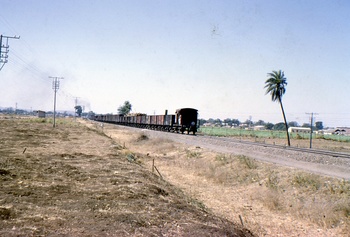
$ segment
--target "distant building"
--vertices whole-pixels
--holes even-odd
[[[319,134],[328,135],[339,135],[350,136],[350,128],[344,127],[338,127],[336,128],[330,129],[318,131]]]
[[[349,128],[345,127],[337,127],[334,132],[334,134],[339,135],[344,135],[348,136],[350,135],[349,131],[350,132]]]
[[[334,134],[335,129],[324,129],[322,130],[316,131],[316,134],[326,135],[330,135]]]
[[[261,125],[256,125],[258,126],[254,126],[254,130],[258,131],[261,130],[265,130],[265,126]]]
[[[243,123],[239,125],[239,128],[244,129],[250,128],[249,127],[249,125],[245,123]]]
[[[38,111],[34,111],[37,115],[38,118],[45,118],[46,116],[46,112],[45,111],[37,110]]]
[[[311,129],[306,127],[289,127],[288,130],[289,133],[310,133],[311,131]]]
[[[211,123],[204,123],[203,126],[206,127],[210,127],[215,126]]]

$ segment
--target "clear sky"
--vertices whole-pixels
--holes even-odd
[[[309,112],[317,113],[315,121],[323,121],[325,126],[350,126],[350,1],[346,0],[248,0],[55,0],[0,0],[0,34],[7,36],[20,35],[20,40],[9,40],[10,49],[8,62],[0,72],[0,107],[14,107],[37,110],[53,111],[52,76],[63,77],[57,96],[57,110],[73,110],[76,100],[88,110],[97,113],[117,113],[117,108],[128,99],[133,106],[133,112],[141,112],[149,114],[163,114],[167,108],[170,114],[183,107],[192,107],[198,109],[200,118],[236,118],[244,122],[251,117],[253,121],[262,120],[275,123],[283,121],[279,104],[271,101],[271,95],[265,95],[265,81],[272,70],[283,70],[288,82],[283,101],[288,121],[296,121],[301,125],[309,122]]]

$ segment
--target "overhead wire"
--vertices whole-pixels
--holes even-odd
[[[41,68],[37,66],[32,63],[28,63],[30,60],[23,56],[23,54],[19,52],[15,49],[11,47],[11,59],[14,63],[11,65],[21,71],[26,70],[30,72],[34,77],[44,81],[46,82],[50,82],[51,81],[46,79],[49,77],[49,73]],[[38,53],[25,39],[25,37],[21,37],[20,42],[24,47],[27,50],[33,55],[37,55]],[[12,25],[1,15],[0,16],[0,21],[1,21],[8,26],[7,27],[12,34],[18,35],[18,33]],[[69,96],[74,99],[74,96],[69,93],[64,93],[61,88],[61,92],[65,97]]]
[[[45,75],[49,74],[43,71],[43,70],[32,64],[28,63],[26,59],[25,59],[21,56],[14,50],[11,51],[13,57],[12,60],[17,63],[17,66],[20,65],[22,66],[21,70],[25,69],[31,73],[36,77],[42,80],[47,81]]]
[[[22,53],[18,52],[15,47],[11,47],[9,48],[10,52],[9,60],[13,61],[17,63],[17,64],[13,64],[16,68],[21,70],[25,69],[27,70],[37,77],[42,80],[47,81],[43,76],[44,75],[48,74],[46,71],[32,64],[31,64],[27,62],[31,61],[24,57]],[[28,51],[31,55],[37,55],[38,53],[31,45],[31,44],[26,41],[25,37],[22,36],[18,41],[18,43],[22,45],[24,49]],[[0,21],[4,23],[5,24],[7,29],[13,34],[17,36],[21,36],[20,35],[16,29],[0,14]],[[24,68],[19,68],[18,64],[21,65]],[[19,59],[17,60],[17,62],[15,58]]]

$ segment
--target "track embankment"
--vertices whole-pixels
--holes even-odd
[[[227,153],[235,155],[244,155],[254,159],[279,165],[297,168],[303,170],[322,175],[349,180],[350,180],[350,159],[345,157],[335,156],[335,153],[325,154],[321,154],[306,152],[308,149],[299,149],[295,147],[292,150],[282,146],[265,146],[261,143],[247,142],[242,142],[236,139],[224,137],[202,136],[200,135],[196,136],[173,133],[169,133],[144,129],[142,131],[150,137],[157,138],[169,139],[173,141],[186,144],[191,146],[195,146],[221,153]],[[139,129],[129,127],[129,129],[135,129],[139,132]]]

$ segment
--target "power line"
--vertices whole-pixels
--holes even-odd
[[[15,56],[19,61],[14,58],[12,60],[17,63],[12,66],[19,68],[17,69],[22,69],[16,64],[22,64],[24,68],[31,72],[32,73],[37,75],[37,77],[43,80],[43,74],[48,74],[36,66],[32,64],[29,64],[25,58],[23,60],[22,54],[22,50],[21,53],[15,51],[17,50],[13,49],[11,51],[11,55]],[[5,27],[6,28],[14,35],[18,35],[18,31],[7,21],[5,17],[3,17],[0,13],[0,22],[4,23]],[[21,38],[20,44],[22,44],[32,55],[37,54],[36,50],[32,47],[30,43],[27,42],[25,38]]]
[[[32,63],[33,64],[30,64],[21,56],[14,50],[13,49],[12,53],[15,58],[14,58],[14,61],[18,62],[16,63],[18,64],[22,64],[23,68],[27,69],[30,72],[34,75],[35,75],[39,78],[43,80],[45,80],[41,77],[45,74],[46,74],[45,72]],[[18,59],[19,60],[15,60],[16,57],[16,59]]]

